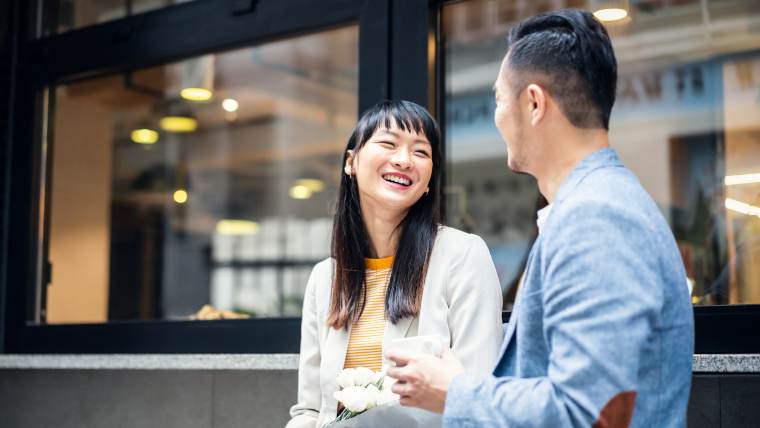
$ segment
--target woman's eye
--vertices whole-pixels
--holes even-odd
[[[384,146],[384,147],[391,148],[395,147],[395,144],[391,142],[385,141],[381,141],[380,144]]]
[[[418,150],[414,152],[419,156],[424,157],[430,157],[430,154],[426,151],[422,150]]]

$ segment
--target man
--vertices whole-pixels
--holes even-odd
[[[401,404],[443,413],[445,427],[681,427],[685,425],[693,349],[693,316],[678,250],[666,221],[633,174],[625,169],[608,142],[608,123],[615,96],[617,65],[607,31],[590,13],[574,10],[564,10],[531,17],[510,30],[509,46],[494,87],[496,99],[495,123],[507,145],[509,168],[533,175],[550,205],[539,213],[539,235],[532,249],[494,374],[483,379],[466,374],[449,349],[440,358],[396,351],[386,355],[398,365],[387,373],[398,380],[392,390],[401,396]]]

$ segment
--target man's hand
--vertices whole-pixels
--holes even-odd
[[[396,363],[396,367],[388,368],[387,376],[397,379],[391,390],[400,396],[400,404],[404,406],[417,407],[437,413],[443,413],[448,387],[455,376],[464,371],[463,366],[448,347],[443,352],[440,359],[427,354],[390,350],[386,354],[387,358]]]

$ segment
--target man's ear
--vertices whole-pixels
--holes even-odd
[[[546,113],[547,103],[547,97],[548,95],[542,87],[536,84],[529,84],[526,89],[526,93],[528,102],[528,109],[530,116],[530,122],[532,126],[536,126],[543,118]]]
[[[355,174],[354,167],[354,150],[347,150],[346,162],[344,166],[344,170],[345,174],[349,176],[353,176]]]

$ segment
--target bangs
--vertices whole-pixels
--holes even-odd
[[[406,101],[385,101],[376,105],[365,113],[356,128],[358,138],[356,150],[361,148],[378,129],[391,129],[394,124],[403,131],[424,135],[437,152],[440,136],[436,122],[424,108],[416,104]]]
[[[390,111],[381,111],[379,121],[381,121],[386,129],[390,129],[393,125],[395,123],[397,127],[406,132],[428,135],[420,117],[415,117],[409,112],[398,111],[400,109],[394,109]]]

